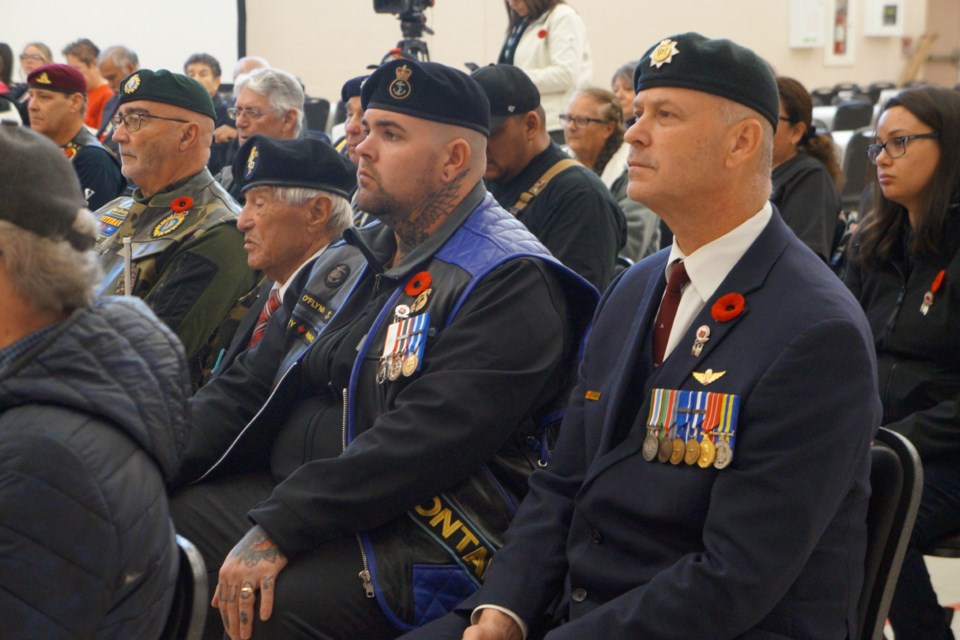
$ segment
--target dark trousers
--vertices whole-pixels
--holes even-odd
[[[388,622],[375,599],[367,598],[359,576],[362,566],[358,540],[351,536],[320,544],[314,549],[293,557],[277,578],[273,614],[268,622],[259,621],[259,601],[256,606],[253,636],[256,640],[281,639],[285,640],[316,639],[386,640],[398,637],[401,633]],[[193,542],[202,554],[207,566],[211,599],[217,584],[219,570],[227,554],[253,525],[246,515],[251,508],[269,497],[274,487],[272,476],[264,473],[233,476],[188,487],[172,497],[171,513],[178,532]],[[219,610],[210,608],[204,638],[210,640],[221,640],[224,636]]]
[[[960,464],[954,460],[942,461],[934,460],[923,464],[924,483],[923,492],[916,523],[905,557],[889,616],[896,638],[910,640],[953,640],[954,636],[947,626],[942,608],[933,589],[921,550],[938,538],[960,529]]]

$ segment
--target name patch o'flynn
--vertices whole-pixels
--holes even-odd
[[[414,521],[445,547],[478,586],[482,583],[485,574],[495,552],[495,548],[463,515],[442,493],[441,494],[432,498],[429,503],[417,506],[409,512]]]

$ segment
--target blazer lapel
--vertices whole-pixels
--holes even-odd
[[[627,341],[610,375],[614,382],[611,388],[611,400],[608,404],[603,419],[602,433],[597,455],[593,458],[592,470],[588,470],[587,477],[607,464],[607,460],[613,452],[622,450],[622,437],[617,440],[617,430],[621,420],[621,411],[627,394],[643,393],[644,381],[648,379],[652,370],[651,354],[649,345],[653,322],[666,286],[664,271],[668,254],[664,252],[663,258],[653,266],[645,281],[645,289],[627,336]],[[644,414],[649,399],[645,398],[639,413]]]

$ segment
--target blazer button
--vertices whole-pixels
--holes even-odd
[[[592,529],[590,536],[593,542],[598,544],[602,543],[603,539],[603,535],[600,531],[596,529]]]
[[[587,597],[587,593],[585,589],[581,588],[577,588],[571,592],[571,598],[574,602],[578,603],[582,603]]]

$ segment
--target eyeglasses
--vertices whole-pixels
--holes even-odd
[[[228,115],[234,120],[238,119],[240,115],[244,115],[251,120],[259,120],[269,112],[252,108],[240,108],[232,107],[227,109]]]
[[[40,62],[44,62],[45,60],[44,56],[39,54],[28,54],[24,53],[19,55],[19,59],[21,62],[30,60]]]
[[[578,116],[574,116],[570,114],[560,114],[559,117],[560,122],[565,126],[572,123],[577,128],[582,128],[587,127],[591,123],[602,123],[605,121],[600,119]]]
[[[142,125],[142,120],[146,118],[153,119],[164,120],[182,123],[189,123],[189,121],[181,119],[169,117],[165,117],[146,113],[134,112],[123,115],[117,114],[111,120],[115,127],[119,127],[122,123],[126,127],[129,132],[135,132],[139,131]]]
[[[938,132],[928,132],[928,133],[908,135],[892,138],[883,144],[871,144],[867,146],[866,153],[872,164],[876,165],[881,151],[886,150],[888,156],[892,159],[901,157],[905,155],[908,142],[915,139],[935,139],[939,137]]]

